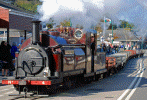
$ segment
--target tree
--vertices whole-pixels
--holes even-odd
[[[95,28],[96,31],[101,32],[103,31],[101,27],[101,26],[100,22]]]
[[[135,25],[133,23],[129,23],[129,22],[124,20],[120,20],[121,24],[120,23],[120,28],[128,28],[132,29]]]
[[[114,30],[117,28],[117,25],[114,24],[113,26],[112,23],[111,23],[108,29],[112,29],[112,25]]]
[[[70,20],[65,20],[62,22],[59,23],[63,26],[70,26]]]
[[[37,11],[37,6],[42,4],[41,3],[39,0],[15,0],[14,5],[15,5],[25,10],[35,12]]]
[[[54,27],[52,26],[55,25],[54,20],[53,18],[50,18],[48,23],[46,24],[49,29]]]

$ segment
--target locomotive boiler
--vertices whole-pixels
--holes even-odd
[[[104,52],[96,52],[97,50],[96,46],[97,44],[96,40],[97,40],[96,34],[97,32],[93,30],[88,30],[85,35],[84,43],[77,44],[69,43],[66,40],[66,39],[60,36],[56,36],[51,34],[40,34],[40,30],[39,27],[40,21],[33,21],[33,30],[32,37],[26,40],[25,40],[20,49],[18,56],[16,56],[15,65],[16,69],[14,73],[13,77],[6,77],[6,78],[2,80],[2,84],[13,84],[15,88],[19,93],[23,92],[28,93],[26,92],[31,92],[35,94],[44,94],[52,92],[52,91],[61,86],[65,86],[69,87],[77,82],[82,81],[80,82],[90,81],[99,77],[100,77],[101,74],[105,76],[107,74],[107,70],[105,64],[105,56],[106,56]],[[93,54],[94,59],[92,59],[91,46],[91,37],[93,33],[93,35],[95,44],[94,55]],[[57,33],[59,32],[55,32],[53,33]],[[79,37],[78,34],[77,37]],[[92,65],[93,62],[93,67]]]

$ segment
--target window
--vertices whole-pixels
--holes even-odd
[[[5,31],[5,34],[7,34],[7,31]]]
[[[0,35],[5,33],[4,32],[4,31],[0,31]]]
[[[74,34],[75,37],[79,39],[81,38],[83,33],[82,32],[81,30],[76,30]]]

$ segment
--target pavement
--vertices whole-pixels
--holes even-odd
[[[3,79],[2,75],[2,71],[0,71],[0,86],[2,83],[2,77]]]

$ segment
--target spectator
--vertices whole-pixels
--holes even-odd
[[[115,54],[116,52],[116,48],[117,48],[116,44],[112,47],[114,47]]]
[[[13,57],[12,60],[13,65],[15,66],[15,52],[18,51],[17,46],[16,48],[16,44],[17,43],[13,42],[11,50],[11,56]],[[10,75],[14,74],[11,72],[10,72],[9,71]],[[11,67],[12,67],[12,66],[11,65]]]
[[[120,48],[124,48],[124,47],[123,43],[120,47]]]
[[[103,51],[106,52],[107,50],[106,51],[106,46],[104,42],[103,47]]]
[[[94,71],[94,55],[95,47],[95,43],[93,34],[92,33],[91,40],[91,49],[92,53],[91,51],[92,55],[91,62],[92,65],[91,70]]]
[[[13,42],[11,50],[11,54],[13,58],[14,60],[15,58],[15,53],[18,49],[17,50],[16,44],[17,43]]]
[[[107,51],[108,49],[108,54],[110,54],[111,50],[111,48],[110,44],[106,47],[108,48]]]
[[[102,52],[102,44],[100,44],[100,52]]]
[[[136,53],[139,54],[140,53],[140,49],[138,45],[136,48]]]
[[[116,45],[116,53],[118,53],[119,49],[119,45]]]
[[[136,50],[136,47],[134,45],[133,50]]]
[[[8,76],[8,73],[10,66],[9,66],[12,60],[12,57],[10,52],[11,46],[4,41],[3,42],[2,40],[0,49],[1,55],[1,59],[3,64],[2,69],[2,76],[4,76],[4,72],[5,72],[5,76]]]

